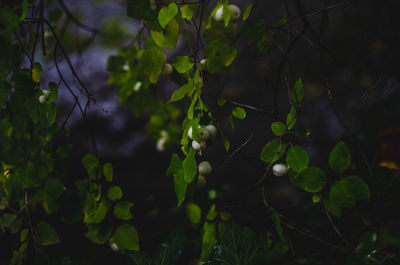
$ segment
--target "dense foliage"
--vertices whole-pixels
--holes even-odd
[[[400,181],[398,151],[399,84],[375,104],[388,106],[380,113],[367,110],[356,118],[362,121],[362,125],[349,127],[342,117],[337,98],[341,96],[328,81],[341,64],[329,48],[341,37],[331,36],[327,47],[322,36],[328,27],[329,13],[342,8],[346,18],[361,18],[364,6],[356,1],[336,3],[321,1],[323,8],[305,12],[306,5],[300,1],[283,1],[270,17],[265,14],[265,6],[259,1],[233,1],[127,0],[124,9],[138,28],[133,36],[112,23],[99,30],[83,23],[62,0],[1,0],[0,13],[0,147],[0,224],[2,231],[2,244],[13,250],[1,253],[2,264],[89,264],[100,261],[94,256],[77,256],[56,246],[78,244],[82,248],[107,246],[106,251],[115,251],[116,259],[131,264],[255,264],[400,264],[400,222],[398,218]],[[169,164],[158,162],[156,157],[136,156],[145,167],[161,168],[164,181],[152,176],[154,184],[141,199],[133,200],[128,178],[118,178],[118,159],[104,156],[97,146],[101,124],[81,134],[66,126],[73,113],[78,111],[84,123],[91,124],[90,108],[103,109],[97,101],[97,90],[88,87],[71,54],[84,54],[98,34],[103,36],[102,45],[114,49],[106,64],[109,88],[117,92],[119,101],[145,129],[147,140],[168,158]],[[266,70],[268,83],[262,94],[249,90],[235,97],[219,88],[222,79],[228,80],[243,75],[244,83],[254,84],[252,77],[241,74],[259,70],[251,61],[259,56],[280,64],[270,65],[275,71]],[[311,110],[316,94],[326,102],[343,133],[330,142],[329,136],[304,121],[318,114]],[[321,62],[321,78],[316,78],[297,68],[306,68],[315,58],[305,59],[291,67],[290,55],[299,47],[302,58],[309,50],[303,44],[309,44]],[[381,80],[398,79],[398,74],[390,67],[382,67],[378,82],[368,87],[375,90]],[[326,141],[319,148],[324,150],[318,158],[310,147],[313,137]],[[71,23],[92,35],[87,39],[81,39],[70,29]],[[136,191],[141,190],[141,177],[133,165],[129,170],[135,179]],[[234,137],[247,127],[251,134],[245,140]],[[161,234],[154,237],[146,225],[153,222],[157,229]],[[164,201],[164,213],[147,201]],[[288,196],[273,194],[277,183],[285,186],[279,193],[289,192]],[[319,26],[312,25],[311,17],[323,14]],[[154,207],[140,217],[136,208]],[[60,102],[60,96],[71,98],[66,108]],[[380,145],[378,135],[392,137]],[[251,149],[251,155],[243,155],[243,149]],[[392,5],[380,3],[386,11]],[[312,84],[311,79],[317,79],[320,85]],[[246,61],[246,70],[238,64]],[[174,192],[174,200],[168,195],[170,190]]]

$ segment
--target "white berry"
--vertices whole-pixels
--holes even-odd
[[[289,169],[285,164],[275,164],[273,167],[273,171],[274,175],[279,176],[283,176],[287,174]]]
[[[158,140],[156,144],[156,148],[159,152],[163,152],[165,149],[166,138],[162,138],[158,139]]]
[[[200,64],[203,66],[205,66],[207,59],[204,59],[204,58],[200,60]]]
[[[205,128],[200,128],[199,131],[199,135],[201,140],[205,140],[209,139],[210,135],[210,132]]]
[[[217,135],[218,134],[217,129],[214,125],[208,125],[205,127],[210,134],[210,139],[214,139]]]
[[[167,63],[166,62],[162,71],[162,74],[167,75],[171,74],[173,70],[173,69],[171,65],[172,64]]]
[[[231,21],[235,21],[239,19],[241,14],[241,10],[235,5],[229,5],[229,7],[231,14]]]
[[[41,104],[42,104],[46,103],[47,99],[47,96],[45,95],[41,95],[41,97],[40,95],[38,99]]]
[[[198,150],[202,149],[201,148],[201,144],[194,140],[193,139],[192,144],[193,149]]]
[[[211,173],[212,169],[212,168],[209,162],[207,161],[202,161],[198,166],[198,170],[199,174],[204,175],[209,175]]]
[[[110,246],[113,251],[118,252],[120,249],[116,243],[114,241],[112,237],[109,241]]]
[[[47,98],[51,93],[51,91],[47,90],[42,90],[42,94],[46,96]]]
[[[191,139],[193,139],[193,130],[191,126],[188,130],[188,137]],[[200,124],[199,126],[198,124],[198,128],[201,128]]]
[[[135,83],[133,90],[136,92],[138,92],[140,89],[142,85],[142,82],[139,81]]]
[[[223,19],[223,6],[219,7],[221,8],[218,8],[214,16],[215,21],[222,21]]]

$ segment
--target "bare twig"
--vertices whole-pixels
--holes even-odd
[[[335,223],[333,221],[329,213],[325,207],[325,213],[331,225],[335,231],[338,236],[342,239],[344,243],[348,245],[354,252],[355,250],[355,249],[353,245],[345,238],[339,230]]]
[[[251,134],[245,142],[241,145],[226,158],[223,164],[224,165],[226,165],[230,159],[243,149],[251,140],[254,136],[254,134]]]
[[[272,111],[266,110],[252,106],[245,104],[240,103],[230,100],[229,101],[231,104],[243,107],[259,112],[272,114],[274,112]]]

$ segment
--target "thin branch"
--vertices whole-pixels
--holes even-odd
[[[228,100],[231,104],[243,107],[259,112],[272,114],[275,112],[271,111],[270,111],[259,108],[249,105],[240,103],[230,100]]]
[[[233,152],[226,158],[223,164],[224,165],[226,165],[230,159],[243,149],[251,140],[254,136],[254,134],[251,134],[245,142],[241,145]]]
[[[61,7],[67,15],[69,19],[73,22],[79,27],[95,35],[96,35],[100,32],[95,28],[93,27],[83,23],[76,18],[68,8],[63,0],[58,0],[59,3]]]
[[[333,221],[329,213],[325,207],[325,213],[331,225],[335,231],[338,236],[342,239],[345,244],[347,244],[355,253],[355,248],[342,234],[338,228]]]

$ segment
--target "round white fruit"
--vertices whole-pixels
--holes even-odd
[[[51,93],[51,91],[47,90],[42,90],[42,94],[48,97]]]
[[[218,22],[223,20],[223,6],[220,6],[217,10],[214,16],[215,21],[219,21]]]
[[[208,125],[205,127],[210,134],[210,138],[213,139],[217,136],[218,132],[217,133],[217,128],[213,125]]]
[[[191,139],[193,139],[193,130],[191,126],[188,130],[188,137]],[[199,124],[198,126],[199,130],[201,127]]]
[[[207,59],[204,58],[200,60],[200,64],[203,66],[205,66]]]
[[[162,74],[167,75],[171,74],[173,70],[173,68],[171,64],[167,63],[165,63],[162,73]]]
[[[210,132],[205,128],[200,128],[199,131],[199,135],[201,140],[205,140],[209,139],[210,135]]]
[[[209,175],[211,173],[212,169],[212,168],[209,162],[207,161],[202,161],[198,166],[198,170],[199,174],[204,175]]]
[[[136,92],[138,92],[140,89],[142,85],[142,82],[139,81],[135,83],[133,90]]]
[[[194,140],[192,142],[192,148],[198,151],[199,150],[201,149],[201,144]]]
[[[279,176],[283,176],[287,174],[289,169],[285,164],[276,164],[274,165],[272,170],[273,170],[274,175]]]
[[[112,237],[109,241],[109,244],[112,250],[116,252],[118,252],[120,249],[116,243],[114,241]]]
[[[159,152],[163,152],[165,150],[166,138],[162,138],[158,139],[158,140],[156,144],[156,148]]]
[[[45,95],[41,95],[41,97],[40,95],[38,99],[41,104],[42,104],[46,103],[47,99],[47,96]]]
[[[229,5],[229,7],[231,14],[231,21],[236,21],[240,18],[241,12],[241,10],[235,5]]]

